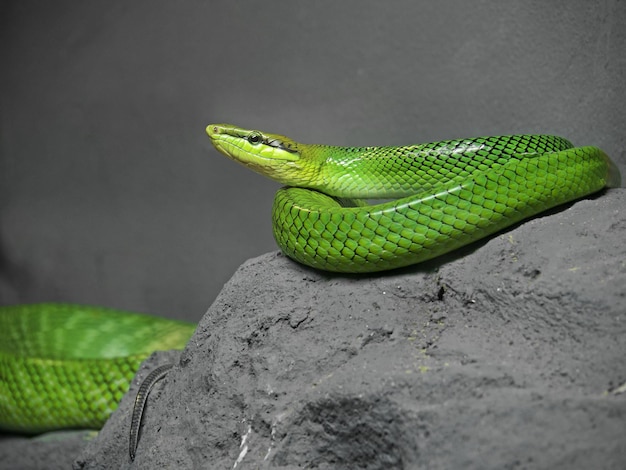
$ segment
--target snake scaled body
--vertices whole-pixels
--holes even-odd
[[[422,262],[468,244],[555,206],[586,196],[608,186],[620,186],[619,171],[603,151],[595,147],[574,147],[564,138],[547,135],[512,135],[453,140],[423,144],[389,147],[341,147],[298,143],[285,136],[244,129],[228,124],[211,124],[206,130],[214,146],[225,155],[251,169],[286,185],[276,193],[273,208],[273,230],[276,241],[286,255],[308,266],[335,272],[356,273],[382,271]],[[369,205],[362,199],[391,199],[379,204]]]
[[[117,406],[143,360],[156,350],[183,349],[195,329],[194,324],[146,315],[90,306],[45,303],[41,304],[6,306],[0,307],[0,430],[33,434],[63,428],[84,428],[99,429]]]

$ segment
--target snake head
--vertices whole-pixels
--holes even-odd
[[[205,129],[215,148],[231,159],[259,173],[284,184],[293,185],[298,185],[305,174],[310,172],[303,171],[310,163],[301,158],[301,154],[298,143],[285,136],[244,129],[228,124],[211,124]]]

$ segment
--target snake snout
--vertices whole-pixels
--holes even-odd
[[[212,138],[218,135],[223,132],[224,126],[219,124],[210,124],[206,127],[206,131],[209,137]]]

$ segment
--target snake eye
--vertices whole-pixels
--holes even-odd
[[[262,134],[256,131],[254,131],[249,134],[247,138],[248,142],[254,145],[257,145],[262,142],[263,138]]]

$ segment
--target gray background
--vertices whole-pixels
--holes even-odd
[[[626,171],[625,139],[626,113],[626,1],[383,1],[164,1],[18,1],[2,1],[0,32],[0,303],[66,301],[96,304],[198,320],[242,260],[275,249],[269,218],[273,194],[278,187],[217,154],[203,131],[208,122],[227,122],[284,134],[302,142],[348,145],[406,144],[448,138],[507,133],[552,133],[566,136],[578,145],[599,145]]]

